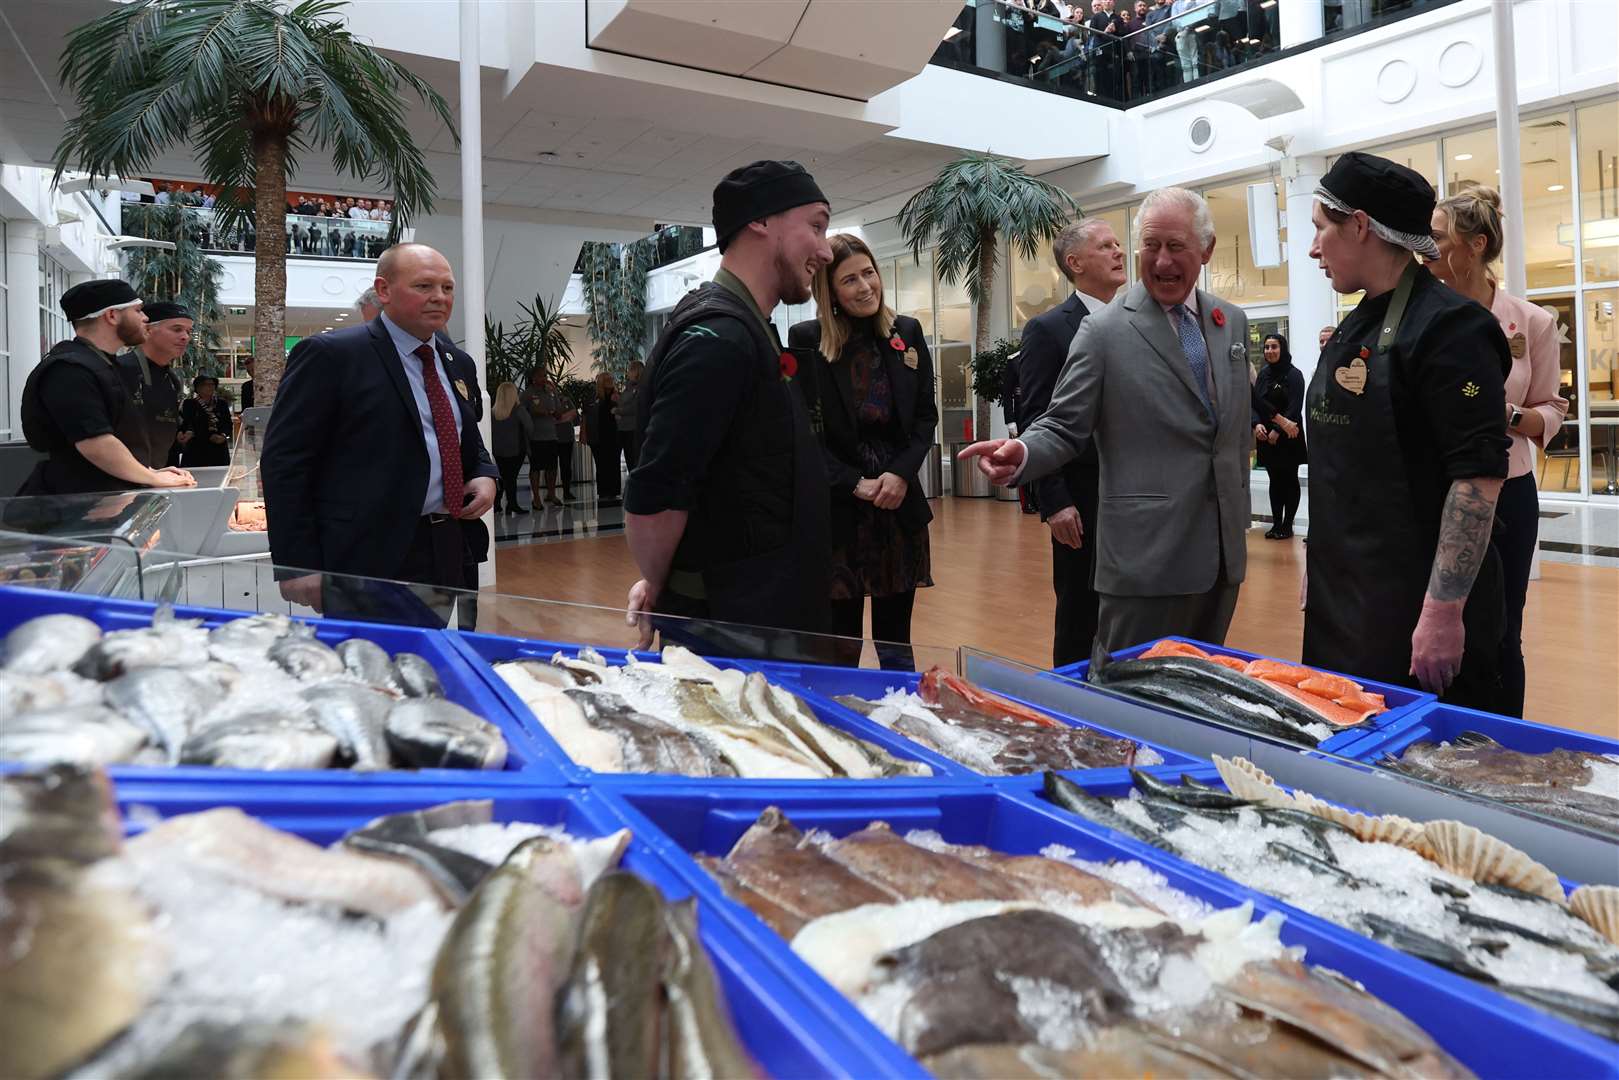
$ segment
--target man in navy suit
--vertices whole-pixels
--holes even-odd
[[[377,265],[376,287],[382,312],[368,324],[303,339],[291,352],[267,430],[261,468],[272,557],[279,566],[316,571],[280,581],[283,598],[324,611],[400,621],[420,621],[419,607],[404,615],[386,590],[360,590],[322,574],[391,579],[450,589],[475,588],[473,568],[487,557],[488,534],[480,519],[494,501],[498,472],[481,439],[473,406],[478,390],[472,364],[436,341],[453,310],[455,277],[443,255],[424,244],[399,244],[384,252]]]
[[[1024,327],[1017,363],[1021,392],[1018,415],[1019,432],[1026,430],[1049,408],[1051,396],[1068,357],[1070,345],[1084,318],[1106,306],[1125,280],[1125,252],[1110,225],[1098,218],[1089,218],[1065,227],[1053,241],[1053,259],[1075,291],[1064,303],[1030,320]],[[1094,535],[1098,504],[1098,461],[1094,444],[1088,441],[1084,450],[1070,465],[1032,483],[1036,505],[1052,532],[1053,578],[1057,600],[1053,651],[1055,667],[1089,659],[1098,623],[1099,598],[1094,586]]]

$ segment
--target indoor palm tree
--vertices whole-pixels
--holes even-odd
[[[214,209],[223,226],[234,226],[251,207],[256,226],[254,348],[256,401],[271,403],[284,363],[286,272],[286,185],[301,153],[327,154],[338,171],[362,181],[377,181],[394,192],[394,235],[414,213],[430,209],[435,186],[421,151],[411,137],[402,89],[419,96],[453,132],[447,104],[426,82],[352,36],[337,16],[344,0],[305,0],[290,8],[277,0],[134,0],[71,32],[61,60],[61,79],[77,99],[80,114],[68,123],[55,157],[57,179],[70,167],[97,176],[142,174],[162,152],[190,144],[207,181],[220,187]]]
[[[945,166],[930,185],[913,195],[899,211],[897,222],[917,261],[924,250],[935,247],[935,266],[939,279],[952,286],[965,277],[965,287],[976,308],[974,354],[990,348],[990,317],[998,250],[998,237],[1004,237],[1010,247],[1025,259],[1037,259],[1044,247],[1080,209],[1069,195],[1052,184],[1027,174],[1020,165],[997,155],[970,153]],[[979,397],[977,421],[980,437],[988,437],[989,402]]]
[[[189,386],[193,377],[200,374],[220,375],[220,365],[214,355],[220,344],[216,328],[223,315],[217,298],[223,266],[203,249],[200,223],[194,211],[181,205],[123,204],[121,228],[125,234],[167,241],[175,245],[172,250],[149,247],[131,247],[122,253],[123,275],[140,296],[152,300],[160,299],[181,303],[195,316],[193,336],[185,353],[172,365],[183,385]]]

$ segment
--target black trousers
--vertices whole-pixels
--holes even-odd
[[[495,460],[500,474],[500,481],[494,506],[495,511],[499,512],[503,505],[514,512],[520,507],[517,494],[519,473],[523,462],[523,453],[511,457],[497,456]]]
[[[571,491],[573,483],[573,448],[574,444],[572,440],[557,440],[558,468],[560,472],[562,497],[565,501],[571,498]]]
[[[880,666],[886,670],[915,671],[914,651],[909,648],[915,593],[913,589],[902,593],[870,598],[872,617],[872,639],[875,643]],[[831,601],[833,633],[843,638],[860,639],[864,637],[863,622],[866,597]],[[844,666],[858,666],[861,648],[860,641],[838,642],[838,663]]]
[[[1076,550],[1052,540],[1053,585],[1056,596],[1053,650],[1053,667],[1060,667],[1090,659],[1098,626],[1099,598],[1094,585],[1094,555],[1097,540],[1098,492],[1099,474],[1095,465],[1068,472],[1069,488],[1080,516],[1084,532],[1082,547]]]
[[[1298,466],[1294,464],[1267,464],[1265,468],[1269,479],[1269,493],[1273,522],[1277,528],[1291,528],[1301,500],[1301,487],[1298,477]]]
[[[621,476],[619,466],[619,448],[616,441],[603,441],[590,444],[591,452],[596,474],[597,496],[600,500],[617,499],[621,496]]]
[[[322,614],[332,618],[345,618],[443,629],[464,590],[476,588],[476,563],[468,563],[461,523],[442,514],[419,518],[403,561],[391,581],[328,574],[322,581]]]
[[[619,434],[620,446],[628,469],[633,471],[636,466],[639,454],[639,432],[635,430],[625,431],[620,429]]]
[[[1538,539],[1538,493],[1534,476],[1530,473],[1505,481],[1498,500],[1493,542],[1502,560],[1505,607],[1500,655],[1501,693],[1499,712],[1521,718],[1524,712],[1526,675],[1522,646],[1523,615],[1532,562]]]

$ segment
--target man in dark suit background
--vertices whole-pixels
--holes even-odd
[[[1030,320],[1024,327],[1017,365],[1021,394],[1017,419],[1019,432],[1026,431],[1049,407],[1051,396],[1068,357],[1070,345],[1084,318],[1108,305],[1125,279],[1124,249],[1111,227],[1100,218],[1089,218],[1065,227],[1053,241],[1053,259],[1075,291],[1064,303]],[[1098,505],[1098,462],[1094,444],[1088,439],[1081,454],[1065,467],[1028,485],[1052,535],[1053,582],[1056,598],[1053,666],[1072,664],[1089,658],[1098,622],[1098,595],[1094,586],[1095,527]]]
[[[476,587],[472,569],[487,557],[488,534],[480,519],[493,503],[498,472],[481,439],[472,402],[479,392],[471,364],[435,340],[453,311],[455,278],[442,254],[421,243],[390,247],[378,261],[376,284],[382,312],[368,324],[304,339],[292,350],[267,431],[262,466],[271,553],[277,565],[317,572],[281,580],[283,598],[321,611],[418,622],[421,607],[400,611],[397,596],[385,590],[361,590],[322,575],[355,575],[457,589]]]

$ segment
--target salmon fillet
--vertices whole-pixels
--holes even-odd
[[[1235,657],[1219,654],[1209,654],[1209,660],[1238,672],[1246,674],[1247,662]]]
[[[1290,686],[1296,686],[1308,679],[1318,676],[1319,672],[1304,666],[1273,659],[1256,659],[1247,665],[1245,673],[1255,678],[1284,683]]]
[[[1167,656],[1185,656],[1203,659],[1214,659],[1209,653],[1189,643],[1167,639],[1163,639],[1155,643],[1146,651],[1140,655],[1137,659],[1149,659]]]
[[[1293,698],[1321,716],[1324,721],[1335,727],[1350,727],[1375,714],[1376,710],[1357,710],[1346,708],[1327,698],[1302,690],[1298,687],[1276,679],[1267,678],[1262,681]]]

